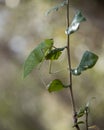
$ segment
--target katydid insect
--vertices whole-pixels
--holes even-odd
[[[55,48],[53,45],[54,44],[53,39],[47,39],[45,40],[36,47],[30,54],[25,62],[24,67],[24,77],[25,77],[36,67],[45,60],[54,61],[52,60],[57,60],[61,54],[62,52],[66,47],[60,48]],[[51,63],[50,65],[50,74],[51,72]],[[52,48],[54,47],[54,49]]]
[[[24,77],[25,77],[29,74],[30,74],[33,69],[44,60],[45,60],[45,57],[49,51],[49,49],[50,51],[53,45],[53,39],[47,39],[45,40],[36,47],[30,54],[26,60],[24,66]]]

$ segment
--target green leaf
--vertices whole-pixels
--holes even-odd
[[[38,64],[42,62],[45,58],[45,56],[52,47],[53,45],[53,40],[51,39],[47,39],[45,40],[36,47],[30,54],[27,58],[24,65],[24,78],[29,74],[30,74],[32,70],[36,67],[37,67]]]
[[[98,59],[98,56],[95,54],[89,51],[86,51],[83,56],[79,66],[79,69],[84,70],[89,69],[87,68],[92,68],[96,63]]]
[[[46,12],[46,16],[52,12],[55,11],[57,11],[62,7],[66,5],[67,5],[67,0],[64,0],[64,1],[50,9]]]
[[[83,115],[84,117],[86,107],[84,106],[85,107],[81,107],[78,112],[77,115],[78,118],[82,117]]]
[[[62,90],[64,88],[65,88],[63,84],[60,80],[56,79],[50,82],[50,83],[47,87],[49,92],[52,92]]]
[[[80,124],[84,124],[84,121],[78,121],[77,124],[79,125]]]
[[[46,60],[57,60],[60,56],[62,53],[62,51],[66,48],[64,47],[62,48],[56,48],[52,50],[45,56]]]
[[[75,15],[71,24],[69,27],[70,28],[66,28],[68,29],[64,32],[68,35],[69,35],[73,33],[78,30],[81,22],[86,21],[86,19],[79,10]]]
[[[79,121],[72,127],[76,127],[76,125],[83,124],[84,124],[84,121]]]
[[[79,65],[76,69],[72,69],[72,74],[78,76],[76,75],[80,75],[82,71],[92,68],[96,63],[98,59],[98,56],[95,54],[89,51],[86,51],[83,55],[83,56]]]

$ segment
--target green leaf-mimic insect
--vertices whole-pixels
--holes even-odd
[[[32,70],[36,67],[37,67],[37,65],[43,61],[44,59],[45,61],[45,55],[48,53],[49,49],[50,51],[53,45],[53,39],[47,39],[45,40],[38,45],[30,54],[27,58],[24,65],[24,78],[31,73]]]

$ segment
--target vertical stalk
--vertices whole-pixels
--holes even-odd
[[[72,103],[73,113],[74,125],[76,128],[76,130],[80,130],[80,129],[77,123],[77,115],[75,103],[74,98],[72,86],[72,79],[71,66],[71,58],[70,54],[71,56],[70,51],[70,37],[71,36],[67,35],[67,50],[68,62],[69,70],[70,84],[69,86],[70,92]],[[67,14],[66,19],[67,17],[66,21],[67,19],[66,23],[67,21],[67,28],[68,28],[70,23],[69,20],[69,0],[68,0],[66,12]]]
[[[88,130],[88,126],[89,128],[88,123],[88,106],[85,111],[86,113],[86,130]]]

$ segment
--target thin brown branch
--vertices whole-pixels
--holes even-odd
[[[70,54],[71,56],[70,49],[70,37],[71,36],[67,35],[67,49],[68,63],[69,69],[70,83],[70,88],[69,86],[70,90],[71,99],[72,101],[73,113],[74,117],[73,115],[74,122],[74,126],[75,126],[77,130],[81,130],[80,129],[77,123],[77,115],[75,103],[74,98],[72,86],[72,79],[71,66],[71,58]],[[68,0],[67,9],[67,20],[66,18],[67,22],[66,20],[67,24],[67,28],[68,28],[70,23],[69,18],[69,0]]]
[[[88,126],[89,128],[88,123],[88,107],[86,107],[86,112],[85,110],[86,114],[86,130],[88,130]]]

